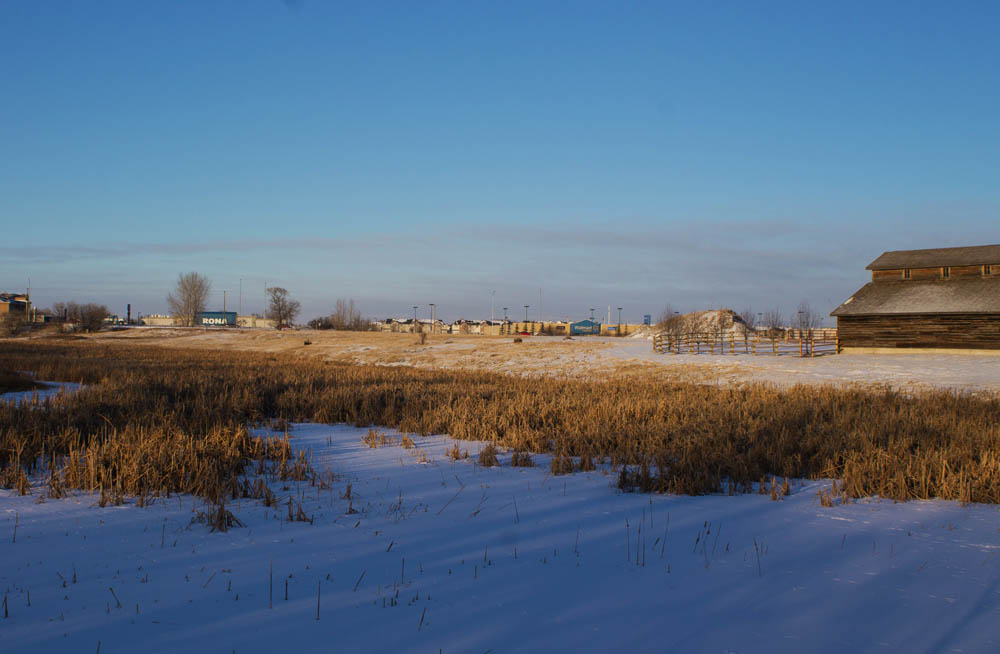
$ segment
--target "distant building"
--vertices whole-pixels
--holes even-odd
[[[29,306],[29,300],[27,295],[23,294],[0,293],[0,315],[4,315],[10,313],[19,313],[27,317]]]
[[[602,327],[601,323],[587,319],[586,319],[570,324],[570,335],[600,335]]]
[[[276,326],[275,320],[255,315],[238,315],[236,321],[237,326],[245,328],[270,329],[274,329]]]
[[[196,326],[208,327],[209,326],[236,326],[237,322],[237,312],[209,311],[197,313],[195,322]]]
[[[872,271],[872,280],[830,313],[837,319],[840,346],[843,351],[929,349],[1000,350],[1000,245],[897,251],[886,252],[866,267]]]
[[[175,320],[172,316],[160,314],[151,314],[149,315],[141,316],[140,320],[140,324],[148,326],[171,326],[175,324]]]

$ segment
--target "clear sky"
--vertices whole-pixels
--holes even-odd
[[[213,308],[221,308],[223,289],[235,308],[242,278],[244,311],[261,310],[264,283],[283,286],[303,302],[303,320],[330,312],[337,297],[353,297],[368,315],[405,317],[435,301],[443,318],[489,316],[491,289],[498,307],[537,307],[541,287],[544,317],[583,317],[621,305],[628,320],[659,312],[666,302],[683,311],[720,307],[793,310],[802,298],[828,312],[866,281],[865,266],[885,249],[1000,243],[1000,2],[474,2],[345,2],[298,0],[40,2],[5,0],[0,7],[0,290],[22,290],[30,276],[36,305],[68,300],[105,302],[114,312],[162,312],[178,273],[195,270],[213,279]]]

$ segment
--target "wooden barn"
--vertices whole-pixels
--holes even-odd
[[[933,349],[995,350],[1000,354],[1000,245],[896,251],[885,252],[866,268],[872,271],[872,280],[840,305],[831,315],[837,318],[839,343],[842,351],[859,351]]]

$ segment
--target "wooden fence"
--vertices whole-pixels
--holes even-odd
[[[685,354],[784,356],[813,357],[831,355],[839,353],[839,343],[835,330],[831,337],[830,330],[818,331],[814,333],[788,330],[774,337],[763,333],[750,334],[745,337],[731,333],[658,333],[653,336],[653,350],[658,353]]]

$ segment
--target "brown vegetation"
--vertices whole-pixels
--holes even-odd
[[[249,462],[280,461],[283,474],[308,474],[305,462],[292,468],[286,440],[252,438],[246,427],[274,419],[384,426],[415,434],[446,433],[458,439],[484,440],[518,452],[558,453],[553,473],[573,468],[572,457],[604,457],[619,468],[622,488],[694,494],[719,491],[754,492],[760,479],[776,485],[775,477],[836,478],[847,496],[881,495],[897,499],[939,497],[980,502],[1000,503],[1000,398],[932,392],[918,394],[825,387],[796,387],[786,390],[761,385],[739,388],[660,382],[586,381],[511,377],[496,374],[351,365],[273,356],[93,344],[84,342],[49,344],[10,342],[0,354],[0,367],[35,371],[40,378],[88,383],[80,393],[37,407],[0,405],[0,466],[7,480],[19,477],[12,468],[38,473],[54,462],[63,486],[103,491],[111,496],[189,491],[213,500],[243,492],[235,480]]]
[[[17,372],[0,369],[0,393],[29,391],[45,387],[28,376]]]

